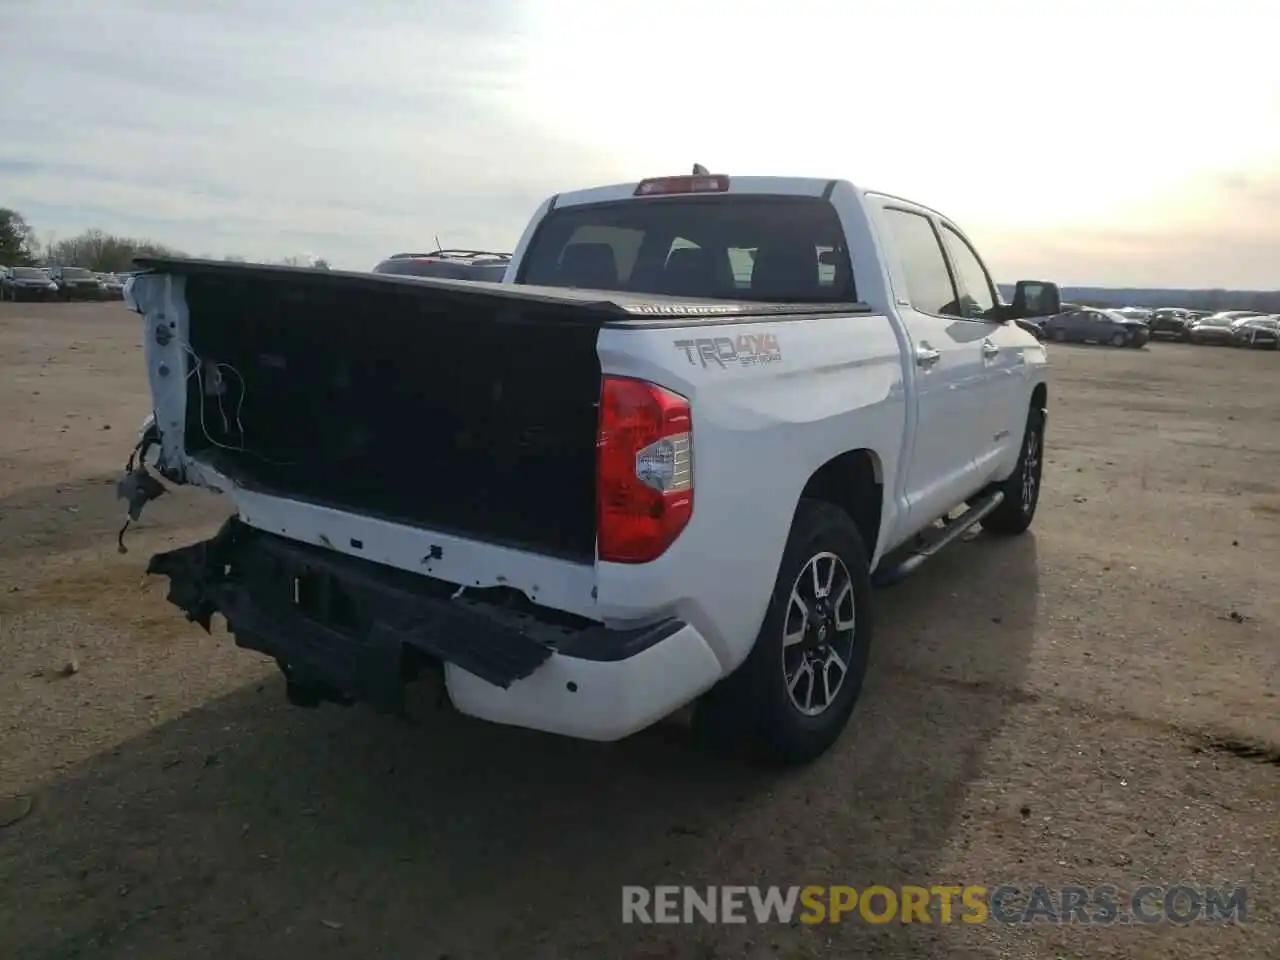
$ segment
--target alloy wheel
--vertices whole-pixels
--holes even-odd
[[[1040,435],[1038,430],[1030,429],[1027,434],[1023,457],[1022,493],[1021,504],[1022,510],[1028,514],[1033,510],[1036,502],[1040,480]]]
[[[801,569],[793,583],[783,621],[783,674],[790,702],[802,715],[818,717],[833,705],[848,675],[855,643],[856,607],[852,577],[843,561],[835,553],[823,552],[814,555]]]

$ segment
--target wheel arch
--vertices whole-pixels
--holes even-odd
[[[801,499],[812,499],[832,504],[851,518],[858,530],[869,558],[876,555],[884,512],[884,476],[882,459],[874,451],[864,447],[843,452],[825,462],[810,476],[801,494]]]
[[[1046,410],[1048,402],[1048,385],[1044,381],[1036,384],[1032,391],[1031,396],[1030,405],[1032,409]]]

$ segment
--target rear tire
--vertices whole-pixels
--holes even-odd
[[[870,573],[867,552],[858,529],[846,513],[827,502],[805,499],[798,505],[765,618],[749,656],[740,666],[695,704],[693,722],[695,737],[718,752],[744,752],[753,759],[780,765],[804,764],[818,757],[833,745],[847,725],[863,686],[872,634]]]
[[[1032,409],[1029,413],[1018,461],[1013,473],[998,488],[1004,492],[1004,501],[982,521],[982,527],[994,535],[1011,536],[1022,534],[1029,528],[1034,518],[1041,488],[1046,413],[1041,409]]]
[[[1119,331],[1112,336],[1110,341],[1113,346],[1118,347],[1123,347],[1127,345],[1129,341],[1128,337]]]
[[[1067,338],[1066,331],[1061,329],[1055,329],[1052,334],[1052,339],[1056,342],[1061,343],[1066,342]]]

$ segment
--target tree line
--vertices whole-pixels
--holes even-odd
[[[184,257],[188,254],[155,240],[117,235],[99,229],[89,229],[78,235],[62,239],[52,238],[42,242],[29,222],[16,210],[0,207],[0,266],[79,266],[100,273],[117,273],[132,270],[135,257]],[[329,267],[325,260],[293,256],[274,261],[283,265]],[[246,261],[243,257],[229,255],[221,258],[230,261]]]

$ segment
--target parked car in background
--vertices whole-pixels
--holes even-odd
[[[1258,349],[1280,350],[1280,316],[1249,317],[1236,321],[1233,325],[1232,341],[1234,346]]]
[[[123,289],[124,281],[115,274],[105,273],[96,274],[98,280],[103,284],[103,290],[104,294],[107,299],[118,300],[123,299]]]
[[[1154,311],[1149,309],[1136,307],[1126,307],[1113,310],[1112,312],[1120,315],[1126,319],[1141,321],[1149,325],[1151,321]]]
[[[492,282],[501,282],[511,258],[510,254],[467,250],[437,250],[426,253],[398,253],[379,263],[374,269],[373,273]]]
[[[37,267],[28,267],[17,266],[0,269],[0,300],[25,301],[51,300],[57,297],[57,288],[51,279],[47,270]]]
[[[1142,347],[1150,340],[1150,329],[1145,321],[1132,318],[1117,310],[1098,310],[1086,308],[1058,314],[1047,319],[1042,326],[1044,339],[1060,342],[1100,343],[1120,347]]]
[[[1164,337],[1175,339],[1183,339],[1186,324],[1190,318],[1189,312],[1179,308],[1161,308],[1154,311],[1149,320],[1151,338]]]
[[[68,266],[55,266],[50,269],[50,276],[56,286],[58,298],[65,301],[88,300],[100,300],[105,298],[105,287],[92,271],[82,267]]]
[[[1223,312],[1190,321],[1185,327],[1184,340],[1199,345],[1231,345],[1234,337],[1233,321],[1245,312]]]

